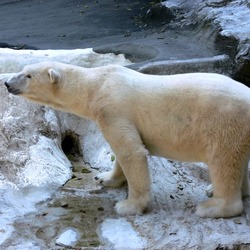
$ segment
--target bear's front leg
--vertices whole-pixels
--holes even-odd
[[[106,172],[101,173],[96,176],[95,177],[94,179],[96,180],[102,185],[106,187],[119,187],[123,185],[126,181],[126,179],[121,167],[118,161],[116,159],[115,164],[113,170]]]
[[[150,180],[147,159],[147,155],[148,153],[143,144],[139,134],[135,126],[124,119],[116,120],[115,123],[108,122],[108,124],[104,123],[104,119],[99,125],[104,136],[114,152],[127,181],[128,185],[128,198],[125,200],[117,203],[115,208],[118,214],[125,215],[140,214],[144,212],[151,198]]]
[[[130,151],[128,150],[122,152],[119,157],[120,162],[128,183],[128,198],[125,200],[117,203],[115,208],[118,214],[123,215],[142,214],[145,210],[151,198],[150,180],[147,159],[147,152],[143,146],[138,144],[136,149]]]

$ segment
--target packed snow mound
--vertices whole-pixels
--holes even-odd
[[[76,65],[89,68],[94,67],[103,66],[111,64],[127,65],[132,63],[128,60],[127,60],[123,54],[116,55],[112,53],[99,54],[94,52],[91,48],[87,49],[61,50],[14,50],[6,48],[0,48],[0,73],[9,73],[21,71],[25,65],[43,61],[49,60]]]

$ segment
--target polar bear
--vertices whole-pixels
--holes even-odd
[[[102,173],[95,178],[104,186],[118,187],[126,180],[128,184],[128,199],[116,203],[116,211],[121,215],[139,214],[143,212],[150,201],[151,193],[147,155],[150,154],[180,161],[205,162],[208,166],[213,188],[213,197],[198,206],[196,213],[202,217],[229,217],[239,215],[243,209],[242,196],[249,195],[248,172],[248,162],[250,154],[250,91],[246,86],[223,75],[210,73],[194,73],[160,76],[143,74],[124,67],[115,65],[92,68],[85,68],[54,62],[44,62],[26,66],[20,73],[12,75],[5,83],[10,93],[22,96],[34,102],[46,105],[90,119],[96,122],[100,130],[116,155],[115,165],[113,171]]]

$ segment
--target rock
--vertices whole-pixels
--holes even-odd
[[[250,87],[250,55],[248,52],[249,55],[247,56],[241,56],[236,62],[235,70],[234,75],[234,77],[235,79],[244,83],[248,86]]]
[[[210,1],[219,5],[215,8],[213,8],[208,5],[200,8],[197,13],[199,19],[203,19],[204,21],[209,22],[217,28],[218,36],[222,38],[225,41],[223,42],[218,41],[217,45],[219,49],[225,51],[232,59],[234,66],[234,70],[231,75],[236,79],[250,86],[250,75],[249,71],[250,67],[250,39],[249,35],[250,25],[249,21],[250,11],[249,7],[247,5],[247,1]]]
[[[185,26],[201,26],[200,31],[210,29],[211,33],[209,40],[214,42],[212,44],[221,54],[225,54],[230,57],[233,69],[230,73],[231,76],[249,86],[250,86],[249,60],[250,56],[250,40],[249,33],[250,27],[249,18],[250,14],[249,1],[247,0],[239,1],[235,0],[231,1],[225,0],[209,0],[205,1],[199,0],[195,0],[191,2],[183,0],[170,0],[163,3],[170,9],[177,12],[178,19],[179,21],[175,22],[174,27]]]
[[[219,55],[214,57],[202,58],[196,58],[184,60],[168,60],[164,61],[150,62],[142,64],[130,65],[129,67],[143,73],[148,74],[164,75],[165,74],[173,74],[193,72],[208,72],[221,73],[225,74],[226,72],[230,74],[232,70],[232,63],[228,55]]]
[[[160,3],[152,6],[143,17],[143,21],[150,24],[164,24],[169,23],[174,18],[174,14],[172,10],[169,8]]]

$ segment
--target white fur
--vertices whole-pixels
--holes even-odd
[[[99,182],[106,186],[120,186],[127,179],[129,190],[128,199],[120,202],[116,205],[117,212],[122,215],[137,213],[142,213],[150,200],[150,180],[147,161],[147,153],[181,161],[195,161],[204,162],[208,165],[213,187],[213,198],[202,204],[198,207],[197,214],[203,217],[228,217],[240,214],[243,208],[241,197],[249,194],[247,165],[250,151],[250,90],[245,86],[223,75],[208,73],[199,73],[164,76],[145,75],[120,66],[110,66],[88,69],[64,64],[45,62],[45,63],[26,66],[24,70],[9,80],[9,90],[18,89],[27,99],[94,120],[97,124],[116,155],[117,162],[112,172],[100,174],[97,178]],[[32,75],[31,79],[24,79],[27,74]]]

